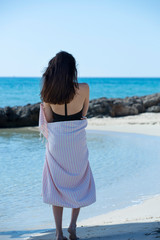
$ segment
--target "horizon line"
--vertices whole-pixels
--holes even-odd
[[[111,76],[113,77],[107,76],[82,76],[77,78],[160,78],[160,76]],[[0,78],[42,78],[42,76],[0,76]]]

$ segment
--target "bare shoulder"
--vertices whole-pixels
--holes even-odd
[[[82,97],[83,95],[83,98],[88,98],[89,94],[89,85],[86,83],[79,83],[79,93]]]
[[[79,89],[83,92],[89,92],[89,85],[86,83],[79,83]]]

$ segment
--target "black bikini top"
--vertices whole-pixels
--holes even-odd
[[[82,116],[82,112],[83,108],[78,112],[74,114],[70,115],[67,115],[67,105],[65,101],[65,115],[62,115],[55,113],[52,109],[53,113],[53,122],[62,121],[66,121],[77,120],[81,120]]]

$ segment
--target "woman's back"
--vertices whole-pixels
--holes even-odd
[[[79,83],[79,89],[75,88],[76,92],[76,93],[74,97],[71,102],[59,105],[60,104],[50,104],[50,106],[52,110],[53,118],[53,122],[62,121],[76,120],[80,120],[81,118],[87,114],[87,112],[89,104],[89,88],[88,84],[84,83]]]
[[[82,112],[83,108],[78,112],[74,114],[68,115],[67,112],[67,104],[65,101],[65,115],[61,115],[56,113],[52,110],[53,114],[53,122],[62,121],[78,120],[81,120],[82,116]]]

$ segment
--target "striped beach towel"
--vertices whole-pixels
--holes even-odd
[[[39,123],[40,137],[42,133],[46,140],[46,147],[45,158],[42,176],[42,190],[43,202],[52,205],[73,208],[77,208],[86,206],[91,204],[96,201],[96,195],[95,184],[91,169],[88,158],[89,156],[89,152],[87,146],[86,137],[86,133],[85,129],[88,123],[87,120],[88,119],[67,121],[55,122],[47,123],[43,107],[43,103],[40,103]]]

